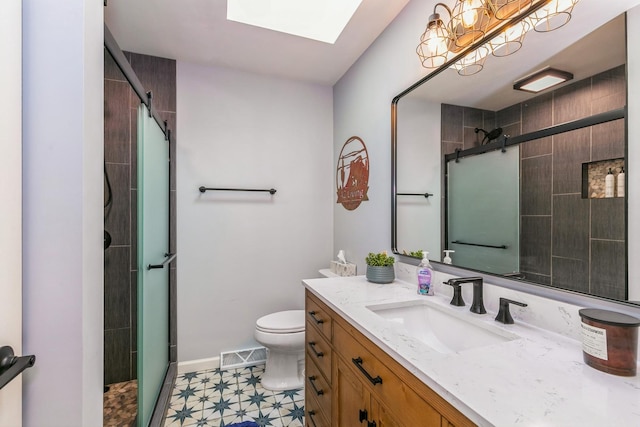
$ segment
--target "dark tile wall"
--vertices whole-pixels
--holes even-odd
[[[104,384],[111,384],[136,378],[137,348],[137,223],[137,148],[136,144],[137,130],[137,109],[139,100],[109,54],[105,51],[104,64],[105,68],[104,99],[105,128],[104,135],[105,168],[109,177],[113,196],[111,204],[105,208],[105,228],[112,237],[111,247],[105,251],[104,362]],[[170,247],[173,254],[176,249],[176,188],[175,184],[176,126],[176,63],[172,60],[131,53],[124,53],[146,90],[153,93],[153,107],[167,123],[172,132],[171,155],[170,212],[171,219]],[[170,268],[170,361],[177,362],[176,291],[176,262]],[[105,180],[105,202],[108,193]]]
[[[626,147],[624,119],[528,142],[520,146],[521,172],[520,212],[521,236],[521,270],[531,281],[615,299],[626,298],[625,208],[624,199],[581,199],[582,163],[625,157]],[[486,130],[501,126],[505,134],[515,136],[558,124],[623,107],[626,103],[626,71],[623,65],[496,112],[442,104],[442,154],[452,153],[456,148],[467,149],[477,145],[478,141],[467,137],[470,128],[483,124]],[[493,123],[487,124],[486,118],[496,118]]]
[[[481,144],[484,136],[482,132],[476,133],[475,129],[480,128],[489,132],[495,128],[495,112],[446,104],[442,104],[441,124],[442,144],[443,155],[453,153],[458,149],[463,150],[475,147]]]

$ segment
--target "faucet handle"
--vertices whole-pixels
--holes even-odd
[[[450,300],[450,305],[459,306],[465,306],[465,303],[462,297],[461,288],[461,283],[458,283],[454,281],[449,280],[442,283],[453,287],[453,296],[451,302]]]
[[[509,310],[509,304],[514,304],[523,307],[527,307],[527,304],[509,299],[501,297],[499,299],[499,311],[495,319],[497,321],[506,324],[513,324],[514,322]]]

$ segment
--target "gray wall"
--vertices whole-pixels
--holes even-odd
[[[111,384],[136,378],[137,346],[137,225],[137,154],[137,110],[140,102],[109,53],[105,51],[104,99],[105,117],[104,143],[106,167],[113,193],[113,201],[105,210],[105,229],[111,234],[112,244],[105,252],[104,288],[105,293],[104,324],[104,384]],[[168,125],[172,133],[171,156],[171,249],[175,252],[175,231],[176,223],[175,194],[176,102],[176,62],[172,60],[126,52],[126,57],[146,90],[153,93],[153,108]],[[176,263],[172,263],[170,279],[171,301],[171,354],[175,362],[176,348]],[[105,184],[105,201],[108,196]]]
[[[278,78],[221,67],[206,66],[178,61],[177,78],[180,139],[178,145],[178,226],[179,286],[178,291],[179,361],[188,361],[218,357],[222,351],[232,351],[256,346],[253,336],[256,319],[271,312],[304,307],[304,290],[301,279],[319,276],[318,269],[327,268],[334,255],[331,250],[333,174],[331,163],[332,95],[330,87]],[[276,188],[277,194],[238,192],[199,192],[199,186],[237,188]]]
[[[344,143],[350,136],[358,135],[365,143],[369,154],[370,168],[368,201],[364,202],[354,211],[348,211],[334,201],[334,253],[341,249],[345,250],[347,260],[357,263],[360,274],[365,271],[365,258],[367,253],[390,249],[390,223],[391,219],[390,198],[391,157],[390,140],[391,136],[390,107],[392,98],[427,73],[420,65],[415,50],[420,35],[424,30],[425,20],[433,11],[434,1],[411,1],[341,79],[334,87],[334,132],[333,137],[334,145],[333,168],[337,163],[340,151]],[[440,189],[440,179],[425,183],[425,189]],[[439,141],[436,136],[430,141],[433,152],[439,154]],[[435,220],[432,224],[439,234],[439,221]],[[433,117],[436,129],[440,117]],[[430,257],[439,255],[434,253]]]
[[[102,424],[103,364],[103,208],[102,170],[103,163],[103,3],[80,0],[53,2],[46,0],[23,0],[23,317],[24,353],[37,355],[36,365],[23,373],[23,425],[37,427],[60,426],[96,426]]]

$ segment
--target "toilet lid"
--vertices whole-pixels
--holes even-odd
[[[300,332],[304,331],[305,321],[305,317],[304,310],[290,310],[273,313],[259,318],[256,322],[257,329],[268,332],[277,333],[285,333]]]

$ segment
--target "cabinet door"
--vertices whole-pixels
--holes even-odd
[[[442,419],[441,427],[455,427],[455,425],[448,420],[443,416]]]
[[[339,426],[357,426],[362,425],[367,426],[366,421],[370,420],[373,421],[373,416],[370,404],[370,397],[369,393],[364,387],[360,381],[350,370],[341,359],[337,361],[334,381],[334,385],[336,392],[334,398],[334,411],[336,411]]]
[[[378,402],[374,400],[371,405],[374,407],[374,417],[376,421],[376,427],[403,427],[403,424],[401,423],[392,416],[390,412],[385,409],[383,405]],[[441,427],[439,426],[433,426],[436,427]]]

